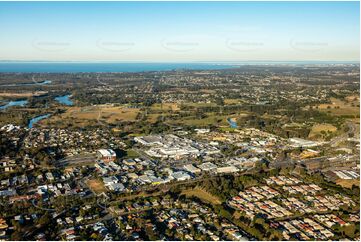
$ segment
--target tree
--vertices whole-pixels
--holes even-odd
[[[356,227],[354,223],[351,224],[346,226],[345,225],[343,229],[345,234],[345,235],[353,239],[355,236]]]
[[[22,237],[22,233],[16,230],[11,234],[11,240],[14,241],[22,241],[23,239]]]
[[[41,225],[45,225],[50,223],[51,222],[51,218],[48,212],[47,212],[39,219],[38,223]]]

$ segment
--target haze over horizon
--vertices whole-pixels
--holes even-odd
[[[0,31],[4,34],[0,40],[0,60],[21,61],[79,61],[166,62],[197,62],[278,61],[359,61],[359,42],[360,28],[359,2],[34,2],[0,2]]]

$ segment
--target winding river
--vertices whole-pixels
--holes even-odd
[[[45,119],[49,117],[50,117],[51,114],[44,114],[46,115],[41,115],[33,118],[29,121],[28,126],[28,128],[33,128],[33,125],[41,120]]]
[[[0,106],[0,110],[4,110],[10,107],[15,106],[24,106],[29,102],[26,100],[20,100],[18,101],[11,101],[4,105]]]
[[[4,84],[0,86],[3,86],[27,86],[42,85],[47,85],[52,83],[52,81],[50,80],[45,80],[43,81],[37,82],[35,81],[31,83],[22,83],[8,84]]]
[[[229,123],[231,128],[238,128],[238,126],[236,122],[231,119],[233,118],[227,118],[227,122]]]
[[[66,95],[55,97],[55,100],[61,104],[68,106],[72,106],[73,105],[73,101],[70,100],[71,95],[69,94],[67,95]],[[20,100],[18,101],[11,101],[4,105],[0,106],[0,110],[4,110],[10,107],[15,106],[24,106],[29,102],[26,100]],[[34,124],[35,124],[41,120],[48,118],[52,115],[50,114],[47,114],[43,115],[37,116],[31,119],[28,124],[28,128],[33,128]]]
[[[72,96],[68,94],[68,95],[61,96],[55,97],[55,100],[61,104],[68,105],[66,106],[71,106],[73,105],[73,101],[70,100],[70,96]]]

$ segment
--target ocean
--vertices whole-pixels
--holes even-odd
[[[87,73],[96,72],[138,72],[161,71],[168,71],[184,69],[195,70],[213,70],[237,67],[236,65],[226,64],[214,64],[192,63],[121,63],[101,62],[97,63],[89,62],[0,62],[0,72],[11,72],[15,73],[19,72],[32,73],[70,73],[89,72]]]
[[[146,63],[134,62],[130,63],[120,62],[31,62],[9,61],[0,61],[0,72],[22,73],[59,73],[100,72],[137,72],[160,71],[168,71],[184,69],[193,70],[215,70],[233,68],[243,65],[296,65],[319,64],[337,64],[334,62],[319,62],[315,61],[305,62],[292,61],[286,62],[271,61],[267,62],[255,61],[249,61],[229,63],[226,62],[222,63],[216,63],[212,62],[204,63]],[[350,64],[354,62],[339,62],[339,64]]]

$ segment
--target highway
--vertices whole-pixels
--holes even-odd
[[[347,140],[348,137],[349,139],[349,134],[357,135],[359,134],[356,134],[356,129],[357,131],[355,124],[351,122],[347,122],[346,124],[349,130],[348,131],[348,132],[342,134],[332,139],[331,140],[329,143],[331,147],[337,147],[339,143],[343,142],[343,141]]]

